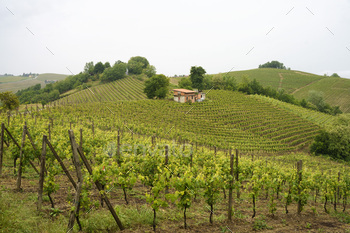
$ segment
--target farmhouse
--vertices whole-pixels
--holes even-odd
[[[199,92],[194,91],[185,89],[173,89],[174,95],[174,101],[181,103],[189,102],[189,101],[193,103],[196,102],[200,102],[204,100],[205,98],[205,93],[199,91]]]

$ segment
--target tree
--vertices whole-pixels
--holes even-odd
[[[340,78],[340,77],[337,73],[333,73],[330,77],[336,77]]]
[[[160,75],[155,75],[150,78],[151,79],[146,80],[145,85],[144,93],[146,93],[147,97],[150,99],[157,98],[161,99],[165,98],[168,92],[169,83],[169,79],[164,75],[162,74],[158,74]]]
[[[115,63],[113,67],[107,68],[103,73],[101,77],[101,81],[104,82],[111,82],[120,79],[125,78],[126,74],[126,64],[121,62],[122,63]]]
[[[99,74],[103,73],[103,72],[105,68],[102,62],[100,62],[96,63],[96,64],[93,71],[94,74]]]
[[[321,131],[321,133],[317,136],[314,141],[310,148],[310,151],[316,154],[325,154],[329,155],[334,158],[341,159],[348,161],[350,161],[350,116],[344,115],[340,115],[330,124],[326,126],[326,129]]]
[[[190,79],[188,78],[182,78],[178,84],[179,87],[185,89],[192,90],[192,83]]]
[[[145,68],[146,69],[149,65],[149,63],[147,59],[143,57],[139,56],[135,56],[137,57],[131,57],[128,62],[127,67],[130,74],[141,74]]]
[[[109,62],[105,62],[104,66],[105,70],[106,68],[110,68],[111,66]]]
[[[148,78],[149,76],[149,78],[156,74],[156,68],[152,65],[148,65],[143,71],[143,73],[147,75]]]
[[[272,68],[281,69],[285,69],[287,68],[283,65],[284,64],[277,61],[272,61],[258,66],[260,67],[258,68]]]
[[[201,66],[197,67],[198,66],[192,66],[190,72],[190,79],[192,83],[192,87],[195,88],[199,89],[197,90],[202,90],[203,88],[203,83],[204,75],[206,72]]]
[[[323,94],[323,92],[315,91],[316,90],[312,90],[310,91],[309,92],[308,101],[314,105],[315,105],[318,110],[322,112],[323,112],[325,105]]]
[[[13,93],[8,91],[6,92],[4,92],[0,93],[0,96],[1,108],[7,110],[12,110],[17,108],[18,106],[19,108],[19,100],[17,96]]]
[[[87,62],[84,67],[84,73],[86,73],[92,75],[93,75],[94,69],[94,64],[91,60],[91,62]]]

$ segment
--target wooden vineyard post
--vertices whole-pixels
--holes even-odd
[[[79,144],[82,149],[83,141],[83,130],[84,129],[80,128],[80,142],[79,143],[81,144]]]
[[[51,127],[49,123],[48,125],[48,131],[49,139],[51,142]]]
[[[239,174],[238,159],[239,153],[238,149],[236,149],[236,153],[235,166],[235,176],[236,182],[240,183],[239,182]],[[237,192],[237,198],[240,198],[240,187],[238,187]]]
[[[77,220],[81,231],[81,227],[80,225],[78,216],[79,214],[79,209],[80,203],[79,205],[80,199],[80,195],[82,187],[83,178],[82,177],[81,166],[77,150],[77,145],[75,141],[74,134],[72,130],[68,130],[72,149],[73,153],[73,161],[76,168],[77,177],[78,179],[75,197],[74,200],[74,208],[71,212],[70,214],[69,221],[67,229],[67,232],[70,232],[74,226],[75,217]]]
[[[69,179],[75,189],[77,189],[77,186],[75,182],[70,174],[68,170],[65,166],[63,162],[60,158],[52,145],[49,140],[48,141],[46,137],[46,143],[49,147],[57,161],[59,162],[63,170]]]
[[[166,168],[167,168],[168,162],[168,153],[169,149],[168,145],[165,145],[165,163],[164,163]],[[168,194],[168,186],[166,186],[165,189],[165,193]]]
[[[229,185],[229,195],[228,212],[228,220],[231,221],[232,221],[232,208],[233,188],[233,166],[234,158],[231,149],[229,150],[230,158],[230,171],[231,179]]]
[[[17,185],[16,187],[17,191],[20,191],[21,189],[21,182],[22,170],[22,166],[23,152],[25,140],[26,134],[26,125],[23,126],[22,138],[20,150],[20,159],[18,171],[17,181]]]
[[[40,211],[41,211],[42,205],[43,186],[44,180],[45,162],[46,152],[46,146],[47,136],[45,135],[43,135],[42,145],[42,149],[40,167],[39,185],[38,194],[38,199],[37,210]]]
[[[297,212],[300,216],[302,209],[302,205],[300,197],[301,191],[300,182],[301,184],[302,178],[302,160],[299,160],[296,165],[297,165],[298,181],[298,195],[299,197],[297,209]]]
[[[10,117],[11,115],[9,110],[8,115],[8,128],[10,125]]]
[[[118,130],[117,141],[117,160],[119,166],[120,164],[120,130]]]
[[[106,192],[100,192],[103,191],[101,183],[97,180],[95,183],[96,186],[101,196],[104,200],[111,213],[117,224],[120,230],[124,230],[124,228],[114,209],[105,193]],[[78,148],[78,152],[84,163],[90,175],[92,175],[92,169],[81,148]]]
[[[1,123],[1,128],[0,143],[0,177],[2,174],[3,158],[4,144],[4,123]]]

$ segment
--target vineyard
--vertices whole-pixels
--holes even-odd
[[[100,102],[124,100],[134,100],[145,99],[146,95],[143,92],[144,87],[143,82],[137,79],[130,77],[126,78],[109,83],[96,86],[89,88],[82,86],[86,89],[83,90],[65,97],[57,101],[57,103],[79,103],[96,102]]]
[[[298,153],[262,157],[259,152],[242,152],[231,142],[221,150],[211,147],[198,145],[186,137],[186,142],[161,138],[161,132],[171,128],[159,112],[160,107],[171,116],[181,111],[188,118],[201,115],[210,110],[205,124],[209,125],[213,123],[210,118],[216,116],[215,129],[224,130],[225,117],[233,122],[243,132],[250,132],[252,136],[246,142],[257,139],[258,131],[264,136],[274,137],[273,131],[268,130],[269,121],[262,125],[254,125],[255,118],[249,118],[249,110],[238,106],[237,102],[249,105],[257,109],[260,119],[270,119],[276,124],[280,118],[289,123],[279,126],[287,132],[277,135],[278,139],[288,138],[288,130],[312,124],[296,116],[290,117],[283,111],[239,94],[213,91],[209,93],[210,101],[197,105],[178,105],[178,110],[169,101],[137,101],[139,107],[128,101],[113,105],[92,104],[49,107],[40,111],[33,109],[25,114],[2,115],[1,144],[1,161],[4,165],[1,170],[1,200],[12,200],[11,204],[0,201],[0,210],[2,214],[1,229],[6,232],[76,232],[80,229],[85,232],[112,232],[120,230],[127,232],[148,232],[152,230],[163,232],[186,232],[190,231],[213,232],[247,232],[274,228],[285,232],[289,231],[314,229],[323,232],[346,232],[349,228],[350,168],[348,164],[334,162],[326,158],[318,158]],[[17,212],[10,212],[24,202],[31,208],[30,216],[38,215],[28,219]],[[153,117],[161,123],[153,127],[135,122],[131,125],[126,119],[139,119],[145,121]],[[194,125],[198,136],[216,132],[199,128],[205,125]],[[183,126],[174,123],[180,122],[180,118],[171,118],[178,130],[197,121],[191,121]],[[15,201],[11,195],[23,197],[22,201]],[[336,220],[333,215],[348,223],[343,223]],[[297,120],[295,128],[288,125]],[[250,149],[253,145],[241,142]],[[297,219],[297,226],[290,224]],[[154,134],[147,137],[146,132]],[[313,126],[316,132],[319,127]],[[279,149],[286,149],[280,145]]]
[[[127,128],[136,133],[168,139],[174,139],[190,143],[215,147],[224,149],[231,145],[242,151],[257,151],[272,152],[295,151],[304,149],[312,142],[313,138],[321,128],[316,124],[304,119],[300,116],[270,103],[264,100],[258,101],[248,96],[235,92],[211,90],[208,94],[208,101],[191,105],[181,104],[166,100],[161,101],[147,100],[131,101],[105,102],[101,105],[94,103],[79,104],[82,99],[71,102],[67,105],[65,101],[60,101],[61,105],[53,109],[56,119],[69,119],[73,124],[84,119],[89,119],[81,123],[86,127],[91,127],[91,122],[101,129],[108,129],[112,126],[116,128]],[[315,122],[323,120],[324,115],[314,114]],[[72,111],[75,112],[74,117],[68,116]]]

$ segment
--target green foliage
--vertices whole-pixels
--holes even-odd
[[[316,154],[324,154],[329,155],[334,158],[343,160],[350,161],[350,117],[346,115],[340,115],[331,123],[326,127],[326,130],[322,130],[320,134],[316,136],[314,141],[310,148],[310,151]]]
[[[106,69],[111,67],[110,63],[109,62],[105,62],[104,67]]]
[[[15,109],[19,107],[19,100],[17,96],[11,92],[2,92],[1,91],[0,96],[1,109],[7,110],[11,110]]]
[[[124,63],[116,63],[113,67],[105,69],[101,77],[101,81],[105,83],[115,81],[119,79],[125,78],[126,74],[126,64]]]
[[[128,70],[129,74],[141,74],[145,68],[146,69],[149,65],[149,64],[148,60],[145,57],[137,56],[135,57],[131,57],[128,62],[127,65]]]
[[[156,98],[154,97],[161,99],[165,98],[168,92],[169,83],[170,83],[168,78],[164,75],[160,74],[159,75],[155,75],[145,82],[145,87],[144,91],[148,98],[151,99]]]
[[[91,75],[93,75],[94,71],[94,64],[92,60],[91,62],[87,62],[84,67],[84,73]]]
[[[324,93],[319,91],[311,90],[309,93],[308,101],[315,106],[318,111],[334,115],[341,114],[342,112],[339,107],[339,106],[332,107],[327,103],[325,102],[324,97]]]
[[[203,83],[204,75],[206,72],[201,66],[197,67],[196,66],[192,66],[190,72],[190,79],[192,83],[192,87],[201,90],[203,89]]]
[[[178,85],[179,87],[185,89],[192,90],[192,83],[190,79],[191,78],[183,78],[179,81]]]
[[[142,73],[146,74],[149,78],[155,75],[156,75],[156,68],[152,65],[148,65],[143,71]]]
[[[330,77],[336,77],[340,78],[340,77],[337,73],[333,73]]]
[[[258,68],[272,68],[281,69],[285,69],[287,68],[283,65],[284,64],[277,61],[272,61],[258,66],[260,67]]]
[[[103,63],[102,62],[98,62],[94,67],[93,73],[95,74],[99,74],[103,73],[103,72],[105,68]]]

